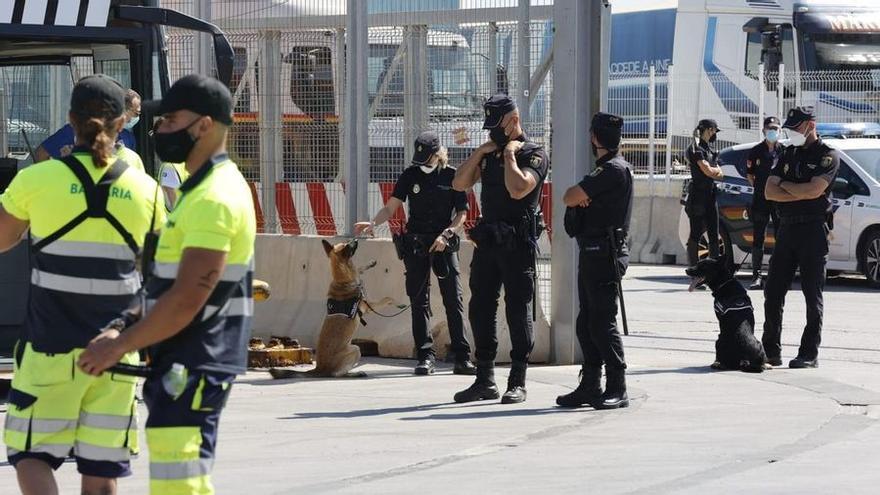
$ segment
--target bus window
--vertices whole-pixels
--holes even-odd
[[[335,114],[335,100],[332,64],[332,51],[327,47],[295,47],[291,52],[288,59],[292,67],[290,85],[290,95],[295,105],[301,109],[305,114],[317,117]]]

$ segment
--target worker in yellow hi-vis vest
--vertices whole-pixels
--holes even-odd
[[[25,332],[15,350],[15,370],[3,434],[10,463],[15,466],[21,491],[26,494],[58,494],[52,470],[58,469],[72,450],[82,477],[82,493],[116,493],[116,478],[130,474],[129,453],[138,451],[135,397],[136,378],[107,373],[95,377],[82,372],[74,365],[87,346],[109,322],[120,319],[135,302],[142,282],[135,265],[147,233],[165,221],[157,183],[119,155],[114,146],[124,123],[124,88],[107,76],[84,77],[73,89],[69,116],[77,141],[70,156],[44,161],[20,171],[0,199],[0,253],[16,245],[29,226],[33,267]],[[137,352],[126,352],[117,359],[126,364],[137,364]]]
[[[232,121],[232,96],[220,81],[198,75],[187,76],[176,82],[161,101],[157,113],[162,116],[153,133],[158,155],[164,162],[184,162],[191,175],[180,187],[180,195],[159,238],[153,274],[147,287],[146,313],[143,319],[114,339],[96,340],[79,359],[79,366],[88,373],[99,374],[131,351],[148,347],[153,371],[144,384],[144,398],[150,413],[145,429],[150,455],[150,491],[154,494],[214,494],[210,478],[217,438],[219,418],[236,375],[244,372],[253,311],[252,283],[256,216],[248,186],[235,163],[225,153],[227,133]]]

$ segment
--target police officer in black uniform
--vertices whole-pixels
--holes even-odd
[[[709,256],[717,259],[719,255],[718,237],[719,223],[714,181],[723,178],[723,172],[717,165],[717,153],[711,148],[710,144],[715,142],[719,129],[717,123],[709,118],[700,121],[694,132],[694,143],[687,149],[686,154],[690,165],[691,177],[685,209],[690,221],[690,232],[687,244],[688,261],[690,266],[695,266],[699,260],[699,241],[703,232],[707,232]]]
[[[578,287],[580,310],[576,323],[577,335],[584,357],[580,384],[573,392],[557,397],[557,404],[564,407],[578,407],[589,404],[598,409],[614,409],[629,406],[625,380],[626,366],[622,341],[616,325],[618,284],[628,265],[629,256],[626,241],[630,222],[633,194],[632,167],[619,153],[623,119],[615,115],[598,113],[592,118],[591,137],[593,152],[597,159],[594,170],[578,184],[568,189],[563,198],[567,208],[565,222],[566,232],[577,240],[580,251],[579,258]],[[601,367],[604,362],[606,373],[606,386],[603,394],[601,385]]]
[[[377,214],[372,222],[355,223],[356,236],[364,232],[372,233],[374,227],[388,221],[403,203],[409,200],[409,216],[405,234],[394,236],[395,246],[406,267],[406,290],[411,302],[412,330],[417,353],[418,363],[414,371],[416,375],[432,375],[435,369],[435,353],[433,337],[428,326],[431,314],[430,303],[430,273],[432,269],[437,277],[446,314],[451,342],[450,349],[454,363],[454,374],[475,375],[477,370],[470,361],[470,346],[464,333],[462,288],[460,283],[458,250],[459,244],[458,231],[464,222],[468,208],[466,193],[453,190],[452,183],[456,169],[448,165],[447,150],[441,146],[439,137],[435,132],[429,131],[419,135],[415,143],[412,165],[401,174],[387,203]]]
[[[489,130],[490,140],[479,147],[457,171],[453,185],[457,191],[466,191],[480,179],[482,183],[481,202],[482,218],[469,234],[476,245],[471,266],[470,285],[472,294],[469,309],[469,317],[476,345],[477,377],[472,386],[454,395],[456,403],[498,398],[499,394],[494,378],[494,362],[497,351],[496,314],[501,286],[505,289],[506,316],[511,338],[511,369],[502,403],[518,403],[526,400],[525,382],[528,359],[534,345],[532,305],[536,286],[535,277],[537,242],[542,226],[537,212],[542,186],[549,170],[549,160],[543,148],[530,140],[522,130],[518,111],[512,99],[506,95],[495,95],[485,102],[485,129]]]
[[[753,249],[751,254],[753,271],[753,279],[750,285],[749,289],[760,289],[762,285],[761,274],[763,260],[765,235],[768,224],[772,219],[774,228],[778,228],[778,219],[775,207],[772,202],[767,200],[764,194],[767,180],[782,151],[783,147],[779,142],[780,122],[778,118],[771,116],[764,120],[763,131],[765,139],[750,150],[747,159],[747,179],[754,189],[752,202],[749,214],[753,224]]]
[[[765,193],[767,199],[776,202],[779,218],[776,242],[765,287],[765,320],[762,340],[770,365],[778,366],[782,365],[780,339],[784,300],[795,274],[798,269],[806,305],[806,322],[797,357],[789,362],[789,368],[814,368],[818,366],[818,350],[820,345],[823,313],[823,291],[826,274],[825,268],[829,250],[828,235],[833,225],[831,189],[839,169],[839,155],[818,137],[812,106],[791,109],[783,126],[788,131],[791,145],[785,148],[767,181]]]

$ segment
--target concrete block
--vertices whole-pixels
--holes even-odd
[[[255,307],[254,335],[260,337],[275,335],[297,338],[304,346],[315,347],[326,310],[326,295],[330,280],[329,264],[320,243],[321,237],[311,236],[259,235],[256,242],[256,277],[267,282],[272,288],[272,298]],[[368,300],[377,301],[389,296],[395,305],[377,309],[381,314],[392,315],[399,312],[398,305],[407,305],[409,301],[405,291],[403,263],[397,257],[389,239],[376,239],[361,242],[355,257],[355,266],[364,266],[375,260],[377,265],[362,276]],[[411,315],[408,310],[397,316],[387,319],[372,313],[366,316],[367,326],[359,328],[354,337],[377,342],[382,357],[410,358],[415,356],[411,330]],[[433,317],[429,323],[440,359],[445,356],[449,338],[442,301],[435,279],[432,279],[431,294]],[[549,360],[550,322],[540,309],[539,301],[538,320],[535,324],[536,344],[531,358],[535,362],[545,362]],[[504,316],[503,292],[498,307],[498,362],[509,362],[510,342],[508,329]],[[467,306],[470,299],[469,277],[473,246],[468,242],[464,242],[460,254],[461,276],[467,321]],[[466,334],[473,347],[472,335],[467,324]]]

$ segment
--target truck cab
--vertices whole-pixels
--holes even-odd
[[[113,77],[125,87],[134,89],[145,99],[160,98],[170,85],[164,29],[170,27],[206,33],[213,39],[215,75],[228,85],[232,71],[233,53],[225,35],[213,25],[175,11],[154,6],[156,0],[93,0],[89,2],[74,0],[60,0],[56,2],[10,2],[11,8],[0,7],[0,195],[6,188],[18,171],[33,164],[35,150],[43,140],[67,123],[69,99],[74,83],[88,74],[103,73]],[[25,318],[30,278],[27,241],[23,241],[9,252],[0,253],[0,357],[11,352]],[[153,116],[144,114],[133,130],[137,142],[136,150],[142,158],[148,173],[154,173],[158,165],[148,136]]]

